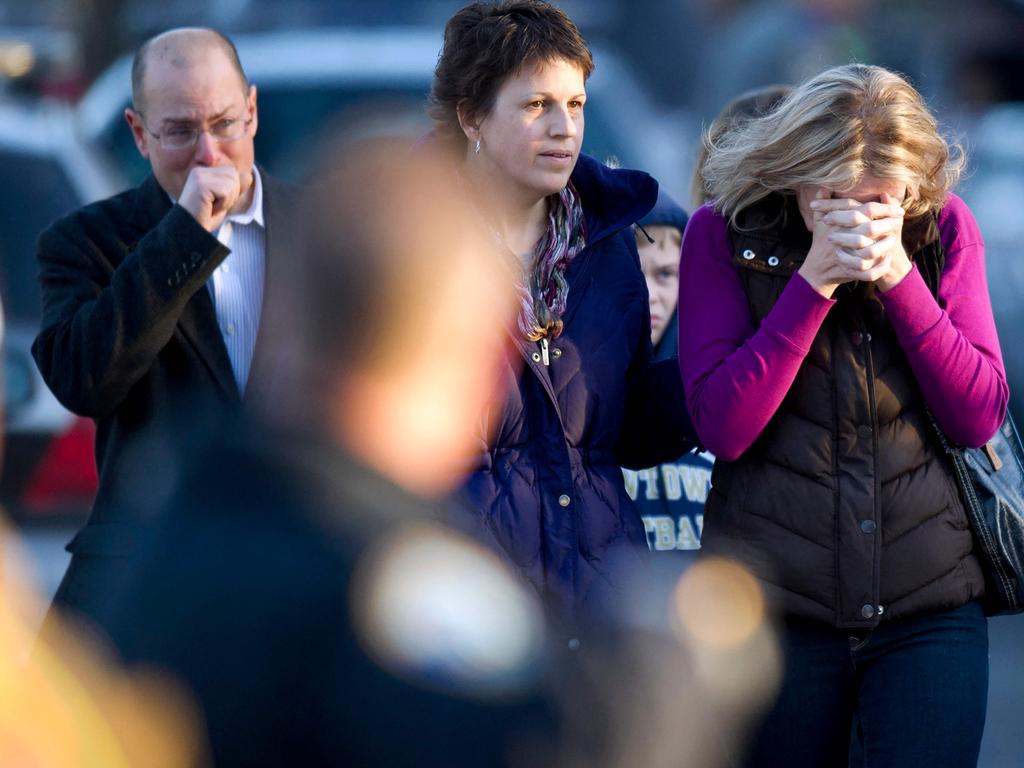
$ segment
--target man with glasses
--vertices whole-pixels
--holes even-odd
[[[160,505],[189,456],[256,395],[265,361],[260,330],[272,324],[269,289],[276,264],[288,261],[292,193],[255,167],[253,139],[258,125],[256,88],[248,83],[232,42],[212,29],[173,29],[149,40],[137,51],[132,69],[132,106],[124,112],[139,152],[149,161],[153,173],[139,187],[86,207],[55,223],[40,238],[38,252],[44,306],[42,326],[32,351],[47,384],[66,408],[95,419],[99,489],[89,521],[68,546],[73,558],[55,599],[56,605],[97,621],[117,599],[124,567],[146,529],[147,516]]]

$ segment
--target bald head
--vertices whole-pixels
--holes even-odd
[[[145,76],[148,65],[154,61],[160,61],[163,65],[177,69],[188,69],[213,51],[221,51],[238,75],[241,89],[244,93],[249,87],[235,46],[226,36],[210,28],[173,28],[154,36],[141,45],[135,54],[132,65],[132,96],[133,108],[137,111],[144,111],[144,96]]]

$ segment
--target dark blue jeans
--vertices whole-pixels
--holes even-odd
[[[752,767],[839,768],[848,765],[852,736],[861,740],[855,747],[853,765],[868,768],[908,768],[916,765],[931,768],[963,768],[976,766],[985,720],[988,684],[988,622],[977,602],[951,611],[885,623],[870,631],[842,630],[796,619],[785,624],[780,635],[786,667],[782,689],[775,704],[755,734],[745,764]]]

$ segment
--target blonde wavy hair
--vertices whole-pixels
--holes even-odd
[[[878,66],[854,64],[832,68],[804,82],[764,117],[744,122],[717,138],[705,134],[708,156],[703,171],[704,181],[717,210],[736,227],[739,212],[773,193],[795,193],[800,186],[820,185],[840,192],[854,187],[865,173],[881,179],[893,179],[907,183],[908,191],[904,206],[910,218],[940,209],[961,175],[967,159],[959,143],[946,140],[920,94],[902,76]]]

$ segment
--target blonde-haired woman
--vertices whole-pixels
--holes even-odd
[[[986,286],[982,237],[966,204],[951,192],[964,163],[962,153],[950,149],[920,95],[902,77],[876,66],[850,65],[828,70],[801,85],[770,114],[735,128],[712,145],[704,173],[714,201],[694,213],[682,245],[681,310],[681,364],[690,415],[703,444],[718,457],[705,515],[704,551],[737,557],[755,571],[779,613],[787,668],[782,693],[749,750],[749,765],[845,766],[853,718],[868,766],[975,766],[984,723],[988,676],[986,619],[979,602],[986,589],[955,482],[929,425],[929,410],[951,440],[980,446],[1004,418],[1009,394]]]

